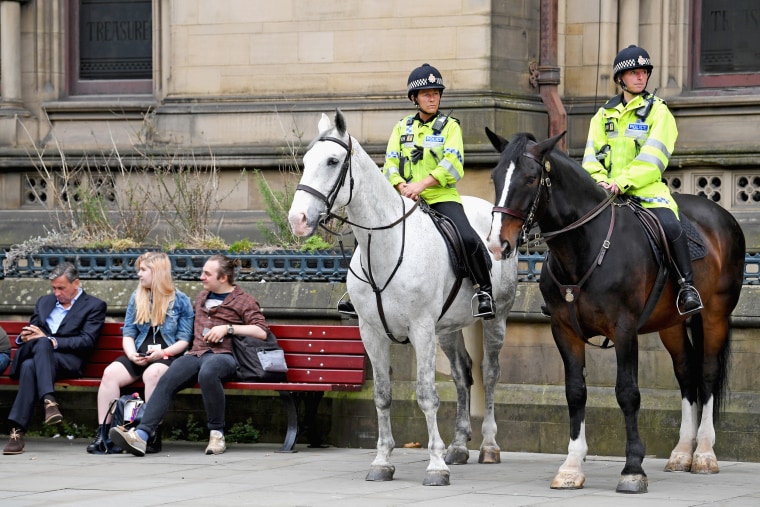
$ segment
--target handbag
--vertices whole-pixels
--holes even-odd
[[[283,349],[270,349],[260,348],[256,351],[262,367],[265,372],[275,372],[286,373],[288,370]]]
[[[117,454],[124,451],[119,447],[115,446],[109,435],[110,428],[122,426],[126,429],[130,429],[139,425],[144,411],[145,402],[140,396],[138,392],[133,394],[125,395],[113,400],[110,404],[106,415],[100,427],[101,435],[101,443],[95,454]],[[110,425],[106,422],[109,415],[113,415]]]
[[[277,339],[272,332],[268,330],[267,339],[263,342],[259,339],[237,335],[233,336],[233,355],[237,364],[236,376],[239,380],[252,381],[263,381],[282,382],[286,380],[287,365],[285,361],[284,352],[277,343]]]

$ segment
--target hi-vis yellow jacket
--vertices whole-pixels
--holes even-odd
[[[645,92],[624,105],[622,101],[622,94],[611,99],[592,117],[582,165],[597,182],[617,183],[622,193],[633,197],[646,207],[668,207],[678,215],[678,208],[667,185],[662,181],[662,174],[668,165],[678,134],[675,120],[664,101]],[[645,118],[641,117],[648,100],[652,100],[651,108]],[[598,160],[597,155],[605,151],[605,146],[610,146],[606,154]]]
[[[394,187],[403,181],[414,182],[425,179],[429,174],[439,182],[420,193],[428,204],[450,201],[462,203],[455,184],[464,176],[463,163],[463,144],[461,128],[458,121],[452,117],[445,117],[440,113],[423,124],[418,116],[408,116],[397,123],[392,132],[388,142],[383,170],[386,177]],[[416,146],[422,147],[424,151],[421,159],[415,164],[412,160],[412,153]]]

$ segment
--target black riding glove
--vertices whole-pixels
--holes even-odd
[[[415,144],[414,148],[411,153],[411,157],[412,163],[417,163],[423,158],[424,152],[424,148],[420,146],[416,145]]]

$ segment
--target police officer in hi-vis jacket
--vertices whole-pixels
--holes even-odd
[[[462,130],[457,119],[439,112],[441,97],[445,88],[441,74],[435,67],[425,64],[412,71],[408,79],[407,88],[408,98],[416,105],[417,112],[402,119],[394,127],[388,143],[383,171],[390,183],[404,196],[414,200],[421,198],[433,209],[452,220],[462,238],[476,290],[477,309],[473,312],[474,316],[489,319],[494,317],[490,275],[490,260],[485,246],[468,221],[456,185],[464,175]]]
[[[629,196],[654,213],[660,221],[669,242],[672,257],[677,271],[680,288],[677,299],[677,306],[680,314],[692,314],[702,309],[701,297],[694,287],[691,261],[686,237],[679,220],[678,207],[668,187],[662,180],[662,173],[667,168],[678,134],[675,120],[664,101],[645,90],[653,69],[649,54],[643,49],[632,44],[618,53],[613,65],[614,81],[622,88],[622,93],[611,98],[595,115],[591,121],[582,165],[599,184],[610,192]]]

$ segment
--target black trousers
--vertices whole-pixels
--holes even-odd
[[[466,252],[467,260],[469,264],[476,283],[480,285],[481,289],[487,292],[491,293],[491,283],[486,249],[481,239],[469,223],[461,203],[455,202],[441,202],[429,206],[439,213],[448,217],[455,225],[463,241]]]
[[[668,241],[671,243],[677,239],[682,234],[682,227],[680,222],[673,211],[669,208],[663,207],[657,207],[653,208],[648,208],[651,212],[655,214],[660,221]]]

